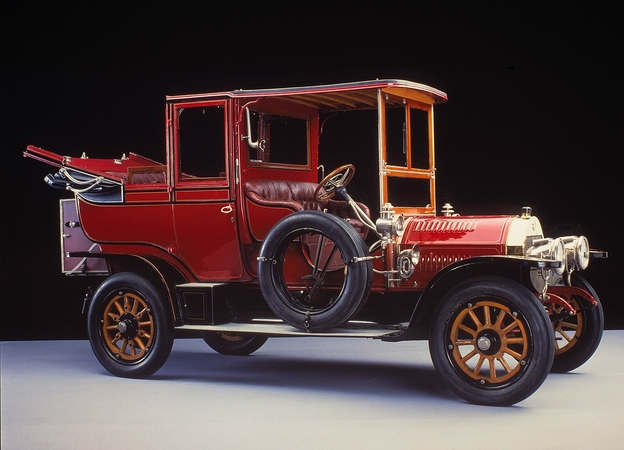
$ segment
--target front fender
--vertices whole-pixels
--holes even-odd
[[[407,328],[403,333],[392,337],[387,340],[406,340],[427,339],[429,331],[429,324],[440,300],[458,284],[472,278],[482,276],[497,276],[507,278],[522,285],[531,291],[535,292],[529,274],[531,268],[555,269],[559,267],[560,263],[555,261],[547,261],[542,259],[508,256],[481,256],[456,262],[439,271],[429,283],[419,298]]]

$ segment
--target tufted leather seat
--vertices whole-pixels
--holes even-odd
[[[354,226],[363,237],[367,235],[368,229],[356,216],[348,202],[331,199],[319,202],[314,195],[317,184],[308,182],[281,180],[248,180],[245,184],[245,192],[248,199],[257,204],[263,206],[287,208],[295,212],[303,210],[325,210],[329,213],[345,219]],[[358,203],[361,209],[370,217],[370,212],[368,207],[362,203]]]
[[[135,166],[129,167],[127,173],[122,172],[108,171],[106,172],[121,179],[124,184],[155,184],[166,183],[166,167],[161,165],[162,166]]]

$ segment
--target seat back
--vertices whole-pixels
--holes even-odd
[[[346,202],[331,199],[318,202],[314,194],[318,184],[309,182],[282,180],[247,180],[245,184],[245,191],[249,224],[252,235],[258,240],[262,240],[272,225],[288,214],[303,210],[321,210],[345,219],[354,226],[363,237],[367,235],[368,229],[357,217],[350,205]],[[357,203],[369,218],[370,216],[369,208],[361,203]]]

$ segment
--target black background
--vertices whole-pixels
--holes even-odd
[[[624,309],[617,293],[617,277],[622,275],[620,155],[622,151],[621,14],[614,8],[567,6],[492,5],[475,7],[465,2],[436,2],[434,7],[416,1],[399,3],[340,2],[339,6],[316,2],[290,2],[277,7],[265,2],[227,6],[180,7],[153,4],[146,8],[94,3],[23,2],[18,6],[4,6],[1,15],[1,104],[2,205],[1,274],[2,339],[86,338],[86,321],[80,310],[86,286],[95,280],[68,278],[60,274],[58,207],[59,192],[48,188],[41,179],[53,168],[21,156],[28,143],[65,155],[79,155],[84,151],[94,157],[117,157],[130,151],[161,159],[164,154],[164,95],[175,94],[330,83],[380,78],[402,78],[429,84],[448,93],[449,102],[436,108],[437,182],[439,205],[449,200],[460,214],[518,213],[521,206],[530,205],[549,235],[585,234],[592,247],[610,251],[608,261],[593,261],[584,275],[594,285],[604,304],[607,327],[624,327]]]

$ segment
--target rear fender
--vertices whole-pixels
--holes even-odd
[[[109,255],[105,255],[111,275],[121,272],[134,272],[146,278],[161,290],[162,294],[165,298],[172,316],[175,325],[181,325],[183,318],[182,308],[175,293],[175,285],[184,283],[188,281],[177,269],[165,261],[157,258],[147,258],[139,256],[129,255]]]

